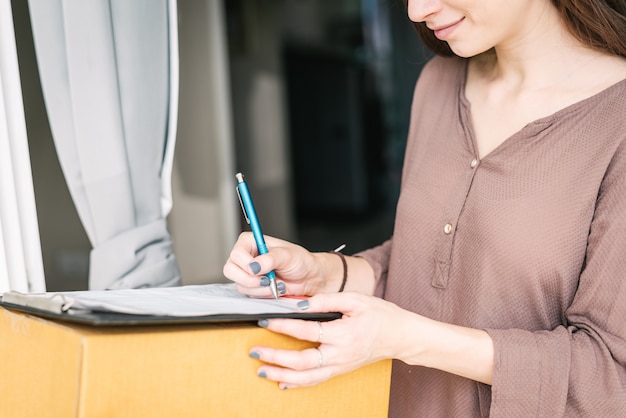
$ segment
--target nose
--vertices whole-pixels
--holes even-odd
[[[408,0],[408,15],[411,21],[416,22],[422,22],[426,20],[431,15],[441,10],[442,6],[440,0]]]

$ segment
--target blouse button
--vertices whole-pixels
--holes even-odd
[[[478,161],[477,159],[473,159],[470,164],[470,166],[472,169],[476,167],[478,165]]]
[[[446,223],[444,226],[444,233],[448,235],[452,232],[453,226],[451,223]]]

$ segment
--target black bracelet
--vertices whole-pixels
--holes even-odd
[[[341,286],[338,293],[343,292],[347,281],[347,272],[348,274],[347,263],[344,254],[336,250],[329,253],[334,254],[335,254],[339,256],[342,262],[343,266],[343,276]]]

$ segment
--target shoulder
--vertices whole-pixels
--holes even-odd
[[[454,57],[448,57],[436,56],[428,61],[424,67],[419,77],[418,84],[423,83],[421,84],[436,82],[440,83],[445,82],[453,83],[458,80],[464,78],[467,65],[467,60],[462,58]]]
[[[617,128],[621,130],[622,135],[626,135],[626,119],[623,114],[626,114],[626,59],[622,57],[606,57],[602,60],[599,60],[591,66],[591,73],[587,80],[591,89],[589,99],[585,101],[589,112],[596,116],[597,122],[603,126],[613,130]]]
[[[431,101],[436,97],[449,97],[456,96],[459,90],[459,86],[464,83],[466,70],[466,60],[458,57],[446,57],[436,56],[428,61],[424,66],[422,70],[415,86],[414,97],[414,103],[423,100]]]
[[[435,72],[435,73],[446,72],[444,73],[456,72],[460,70],[464,70],[466,66],[467,59],[454,56],[434,56],[428,61],[424,67],[424,71]]]
[[[594,124],[593,132],[615,136],[619,131],[619,136],[623,139],[626,135],[626,120],[623,116],[626,112],[626,78],[621,80],[581,102],[581,108],[579,114],[580,119]]]
[[[458,57],[446,57],[436,56],[428,61],[424,66],[416,83],[413,95],[413,112],[425,110],[423,105],[428,104],[428,108],[438,107],[446,104],[458,97],[459,88],[464,83],[466,70],[466,60]]]

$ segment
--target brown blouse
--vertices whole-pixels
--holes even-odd
[[[464,96],[466,60],[436,57],[424,68],[416,87],[393,239],[360,254],[373,265],[378,281],[377,294],[409,310],[440,321],[486,330],[493,340],[496,353],[492,387],[440,371],[393,361],[390,417],[626,417],[626,79],[596,95],[527,125],[478,162],[468,102]]]

